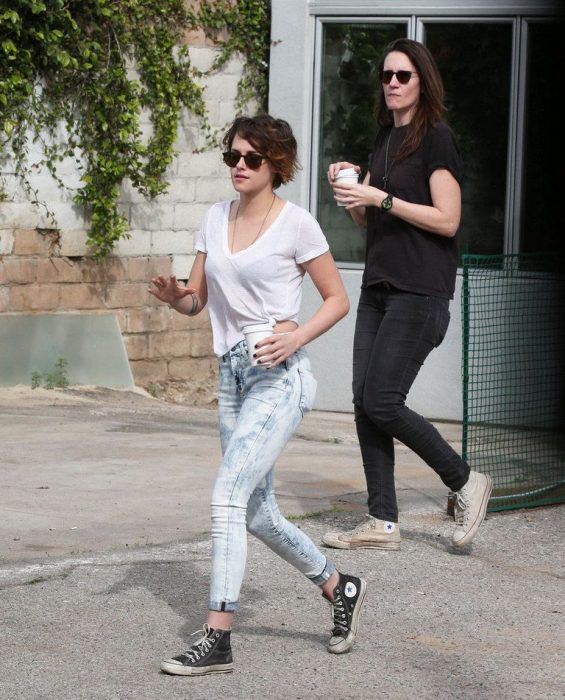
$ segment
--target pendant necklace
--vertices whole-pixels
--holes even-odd
[[[265,216],[257,233],[251,242],[247,247],[251,247],[259,237],[262,231],[269,214],[274,204],[277,195],[273,192],[273,198]],[[236,229],[238,218],[240,206],[240,202],[238,202],[233,229],[232,240],[230,251],[232,255],[236,237]]]
[[[383,185],[383,189],[387,192],[387,188],[389,176],[394,164],[394,160],[393,159],[389,169],[388,165],[388,161],[389,147],[393,130],[392,126],[387,140],[385,154],[385,162],[384,175],[382,179]]]

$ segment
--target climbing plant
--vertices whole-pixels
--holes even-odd
[[[119,186],[127,181],[146,197],[153,198],[167,190],[166,171],[173,158],[177,126],[183,107],[196,115],[210,145],[214,142],[201,85],[204,75],[191,64],[187,45],[183,40],[188,30],[201,29],[218,44],[219,52],[211,71],[219,69],[236,53],[243,54],[244,68],[238,87],[236,108],[240,110],[252,98],[265,107],[270,27],[268,0],[206,0],[188,5],[181,0],[0,0],[0,158],[12,160],[16,174],[32,202],[40,205],[30,174],[45,166],[62,188],[66,186],[60,171],[62,162],[71,157],[80,176],[80,186],[72,192],[76,204],[84,206],[89,218],[89,242],[97,258],[105,257],[119,238],[129,235],[127,221],[118,208]],[[147,113],[152,127],[149,136],[142,131],[141,115]],[[0,197],[8,197],[0,180]]]
[[[230,60],[234,54],[238,53],[246,58],[242,77],[239,82],[235,107],[241,109],[251,100],[256,100],[262,108],[266,108],[268,95],[268,76],[270,41],[270,5],[269,0],[217,0],[213,2],[202,2],[198,11],[191,13],[191,21],[194,26],[202,28],[206,33],[221,49],[212,69],[217,70]]]

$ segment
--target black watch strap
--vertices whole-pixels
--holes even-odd
[[[391,209],[393,205],[393,199],[392,195],[388,194],[387,194],[385,198],[382,200],[381,205],[381,209],[385,211],[387,211]]]

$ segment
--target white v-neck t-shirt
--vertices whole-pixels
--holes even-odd
[[[243,339],[243,326],[267,322],[274,326],[277,321],[288,320],[297,321],[301,302],[304,271],[299,265],[317,257],[329,250],[327,241],[316,219],[305,209],[287,201],[274,221],[251,246],[232,254],[229,249],[228,234],[228,221],[231,201],[224,201],[212,205],[204,217],[195,248],[206,254],[205,269],[208,292],[208,306],[212,328],[215,354],[220,357]]]

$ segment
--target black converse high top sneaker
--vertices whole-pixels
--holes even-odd
[[[332,617],[334,626],[330,640],[327,648],[330,653],[339,654],[347,652],[351,649],[357,634],[360,614],[366,591],[366,580],[352,576],[339,573],[339,584],[334,589],[334,601],[324,594],[323,595],[332,605]]]
[[[230,642],[231,630],[211,629],[206,623],[202,629],[194,634],[203,633],[202,637],[185,652],[175,657],[166,660],[161,663],[161,670],[166,673],[177,675],[202,675],[212,673],[225,673],[233,671],[233,661]]]

